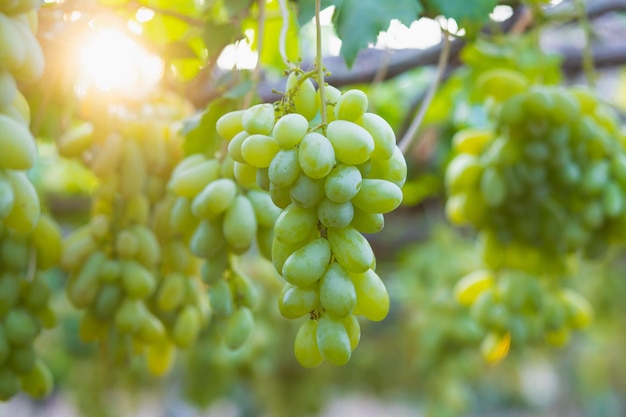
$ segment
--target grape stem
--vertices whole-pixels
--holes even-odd
[[[291,69],[295,66],[289,61],[286,50],[286,44],[289,26],[289,11],[287,7],[286,0],[279,0],[280,12],[281,12],[282,24],[280,33],[279,44],[279,51],[282,59],[286,66]]]
[[[579,23],[585,34],[585,44],[583,49],[582,62],[583,69],[587,82],[590,87],[595,87],[595,84],[597,76],[594,63],[592,45],[592,29],[586,11],[585,0],[576,0],[576,7],[578,8],[579,16]]]
[[[401,140],[398,145],[403,154],[407,154],[416,139],[416,134],[420,127],[428,108],[434,97],[440,81],[442,78],[446,68],[451,44],[447,30],[442,28],[443,38],[443,46],[440,53],[434,80],[427,92],[416,116],[413,120],[407,131]]]
[[[320,16],[321,0],[315,0],[315,9],[316,31],[316,63],[318,87],[320,95],[320,101],[321,105],[320,109],[321,119],[321,124],[325,127],[327,123],[327,110],[325,93],[324,72],[322,57],[322,38]]]

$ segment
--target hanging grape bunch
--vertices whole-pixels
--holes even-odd
[[[457,133],[452,141],[456,154],[446,170],[446,184],[449,196],[445,210],[453,223],[471,225],[479,231],[483,259],[489,270],[475,271],[462,278],[456,286],[457,299],[462,305],[471,306],[472,315],[490,332],[483,342],[482,350],[487,360],[496,361],[505,356],[510,342],[543,339],[554,345],[567,343],[571,331],[589,325],[592,313],[590,304],[582,295],[563,287],[560,277],[567,274],[567,260],[575,254],[593,258],[602,255],[610,243],[624,241],[626,153],[619,134],[617,120],[608,107],[599,102],[592,94],[583,89],[537,86],[532,88],[515,88],[521,92],[505,99],[497,108],[493,130],[466,129]],[[485,86],[501,85],[506,72],[494,71],[486,76]],[[524,82],[523,76],[516,74],[517,83]]]
[[[389,310],[389,297],[382,281],[375,271],[376,263],[373,251],[363,233],[376,233],[383,229],[383,214],[398,208],[402,199],[401,189],[406,177],[406,165],[403,155],[397,147],[393,130],[383,118],[367,112],[368,104],[367,96],[359,90],[350,90],[343,93],[331,86],[325,86],[326,101],[321,109],[321,90],[316,90],[310,78],[314,74],[295,71],[288,76],[286,93],[283,101],[273,104],[258,104],[246,110],[227,113],[217,123],[218,133],[229,142],[228,153],[234,161],[235,179],[248,185],[256,181],[261,188],[268,190],[272,200],[282,211],[274,223],[271,257],[276,270],[286,281],[279,299],[279,309],[283,316],[292,319],[308,317],[299,329],[295,341],[295,356],[304,367],[315,367],[326,361],[337,366],[347,363],[360,338],[360,329],[357,314],[375,321],[383,320]],[[322,109],[327,115],[327,125],[315,118]]]
[[[44,398],[52,389],[52,375],[46,364],[38,356],[35,349],[36,340],[43,329],[54,326],[56,317],[50,306],[50,292],[44,272],[58,263],[61,234],[57,225],[51,217],[41,213],[40,200],[34,187],[27,177],[27,172],[35,165],[37,158],[36,142],[29,130],[30,118],[30,108],[25,98],[18,89],[18,83],[30,83],[41,77],[44,67],[43,53],[35,35],[38,23],[37,2],[27,1],[15,1],[0,3],[0,360],[0,400],[7,400],[22,390],[34,398]]]

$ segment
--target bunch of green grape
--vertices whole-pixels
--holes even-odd
[[[178,230],[196,256],[202,259],[201,276],[208,288],[213,314],[227,323],[223,336],[225,345],[232,349],[238,349],[250,336],[254,327],[253,309],[257,299],[256,290],[250,278],[236,267],[236,256],[249,251],[254,244],[263,256],[270,256],[273,225],[280,212],[267,192],[259,189],[254,182],[239,181],[236,162],[225,152],[209,158],[202,154],[195,154],[188,157],[175,168],[168,186],[177,197],[173,204],[170,221],[173,230]]]
[[[610,109],[585,90],[538,86],[510,97],[499,106],[493,131],[462,130],[454,138],[454,148],[457,153],[448,166],[446,173],[446,183],[449,196],[446,208],[449,218],[456,224],[471,224],[483,234],[484,260],[490,268],[512,267],[535,273],[563,270],[564,259],[570,254],[580,252],[590,256],[600,256],[612,240],[623,239],[626,187],[626,153],[620,137],[617,120]]]
[[[209,317],[208,300],[196,275],[197,267],[187,249],[169,226],[172,196],[167,196],[166,185],[173,168],[182,157],[180,138],[173,132],[174,126],[155,108],[153,114],[144,108],[136,114],[129,111],[111,112],[111,132],[102,135],[87,122],[72,129],[57,140],[61,155],[90,158],[90,168],[100,180],[92,201],[92,216],[89,224],[77,229],[65,239],[62,265],[69,274],[66,290],[69,299],[75,307],[84,311],[79,329],[81,338],[87,341],[113,342],[120,355],[145,354],[149,371],[157,375],[165,373],[173,363],[175,347],[186,348],[192,343]]]
[[[36,354],[34,343],[43,328],[52,328],[56,322],[56,316],[50,305],[50,290],[44,274],[46,270],[57,265],[60,257],[61,232],[54,220],[44,213],[39,218],[33,230],[26,233],[16,231],[10,228],[10,223],[4,224],[0,221],[0,400],[7,400],[22,390],[35,398],[45,397],[52,389],[53,380],[49,368]]]
[[[34,344],[42,329],[54,326],[56,318],[49,305],[50,291],[43,272],[58,263],[61,234],[57,225],[48,215],[42,215],[38,194],[26,173],[35,165],[38,156],[35,139],[29,130],[30,118],[30,108],[25,98],[18,89],[18,83],[32,83],[43,74],[44,60],[41,48],[35,36],[38,22],[37,9],[39,1],[13,1],[0,3],[0,400],[7,400],[22,390],[35,398],[45,397],[52,389],[52,376],[47,366],[36,354]]]
[[[395,134],[387,122],[379,116],[367,112],[368,104],[367,96],[361,90],[350,90],[343,93],[333,87],[325,86],[327,125],[313,122],[320,109],[320,94],[306,74],[292,72],[287,81],[287,92],[283,101],[275,104],[260,104],[224,115],[217,122],[217,131],[228,142],[228,154],[234,161],[235,179],[244,184],[254,184],[268,191],[272,200],[282,211],[274,224],[271,257],[276,269],[286,282],[279,298],[279,309],[286,318],[310,317],[300,327],[295,340],[295,356],[304,367],[315,367],[326,361],[337,366],[347,363],[360,338],[359,314],[377,322],[385,317],[389,308],[389,299],[385,286],[375,271],[375,256],[369,243],[362,233],[377,233],[384,225],[383,214],[396,209],[402,201],[401,188],[406,178],[406,163],[396,143]]]
[[[499,361],[506,355],[511,344],[520,344],[545,341],[553,346],[562,346],[567,343],[573,330],[581,329],[589,325],[592,317],[592,307],[584,296],[575,291],[553,283],[546,284],[525,272],[509,268],[498,273],[488,270],[476,270],[462,277],[455,286],[455,298],[462,305],[470,308],[471,317],[488,332],[481,345],[481,352],[486,360],[491,363]]]

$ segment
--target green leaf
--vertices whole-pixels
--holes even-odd
[[[142,33],[145,38],[154,43],[161,44],[167,44],[173,41],[179,41],[185,38],[189,30],[189,24],[172,16],[156,13],[153,18],[143,23],[142,26],[143,31]]]
[[[460,27],[464,28],[469,32],[475,32],[483,27],[494,7],[498,4],[498,0],[474,0],[470,1],[464,0],[423,0],[430,12],[454,19]]]
[[[301,27],[315,17],[315,1],[309,0],[297,0],[298,8],[298,22]],[[331,6],[340,6],[343,0],[321,0],[320,8],[323,10]]]
[[[423,9],[421,3],[417,0],[396,0],[387,2],[379,0],[344,0],[337,3],[333,18],[337,33],[342,42],[340,52],[349,67],[353,64],[359,50],[367,47],[369,43],[375,42],[379,33],[388,29],[391,20],[397,19],[407,27],[418,18]]]
[[[158,12],[158,10],[166,10],[182,14],[191,17],[197,16],[200,10],[195,0],[179,0],[175,1],[167,0],[141,0],[137,2],[146,7],[153,9]]]
[[[217,56],[222,50],[226,46],[242,38],[240,26],[232,23],[218,23],[210,20],[205,22],[202,37],[206,46],[208,55],[211,58],[217,58]]]
[[[182,129],[182,133],[185,137],[183,148],[186,155],[197,153],[203,153],[210,157],[216,152],[221,149],[223,140],[218,134],[215,128],[216,123],[219,118],[226,113],[237,109],[236,101],[229,99],[220,98],[210,103],[204,113],[195,115],[185,121]]]
[[[224,2],[224,7],[229,17],[233,17],[239,15],[251,6],[252,0],[229,0]]]

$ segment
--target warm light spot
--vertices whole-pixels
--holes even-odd
[[[501,22],[506,20],[510,18],[513,14],[513,8],[507,5],[499,5],[494,8],[494,9],[490,16],[491,19],[497,22]]]
[[[144,23],[150,20],[154,17],[155,13],[153,10],[146,8],[143,7],[138,9],[135,15],[135,19],[140,23]]]
[[[93,88],[127,97],[140,97],[154,87],[159,81],[163,74],[163,61],[155,55],[149,53],[139,44],[117,29],[102,29],[92,33],[85,38],[78,50],[79,77],[76,89],[79,94]]]

